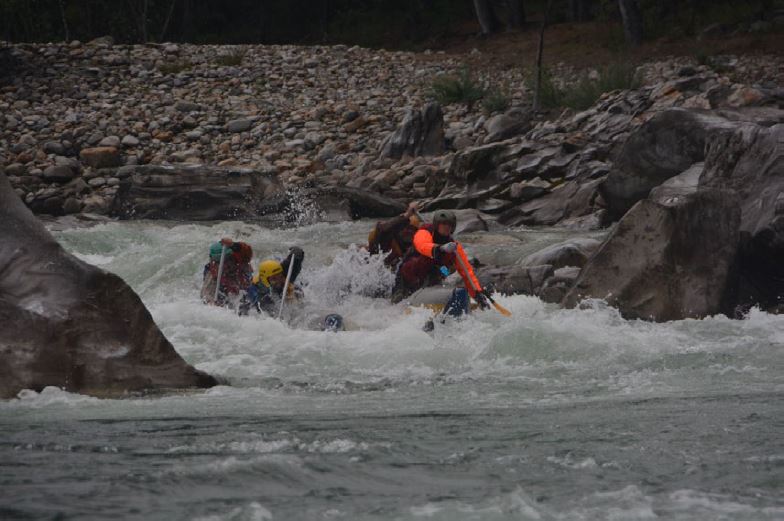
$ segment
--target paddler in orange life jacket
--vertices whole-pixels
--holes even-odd
[[[421,288],[438,285],[450,274],[456,271],[460,273],[468,293],[483,309],[489,307],[486,294],[475,275],[462,246],[452,238],[457,222],[455,214],[450,211],[438,211],[434,214],[432,224],[424,224],[414,235],[413,247],[404,258],[398,270],[396,283],[392,298],[393,302],[400,302]],[[462,259],[462,263],[458,261],[458,256]]]
[[[413,244],[413,238],[422,223],[417,212],[417,203],[412,201],[404,213],[390,220],[378,222],[368,237],[368,251],[372,254],[387,254],[384,262],[386,266],[394,270]]]

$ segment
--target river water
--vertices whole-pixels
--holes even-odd
[[[112,400],[81,396],[50,388],[0,403],[0,519],[289,520],[308,519],[437,520],[650,520],[784,520],[784,317],[753,311],[746,320],[732,321],[722,317],[657,324],[626,320],[596,301],[579,310],[561,310],[528,296],[503,297],[498,300],[515,314],[511,320],[493,312],[480,312],[461,322],[438,325],[431,335],[420,330],[427,314],[364,296],[390,282],[377,264],[357,262],[360,253],[345,248],[364,239],[370,223],[321,224],[277,231],[243,223],[169,225],[134,222],[55,230],[55,235],[71,253],[124,277],[140,295],[165,333],[185,360],[229,383],[204,392]],[[289,323],[202,306],[197,295],[208,244],[223,235],[252,243],[256,261],[299,244],[307,253],[302,279],[307,297],[306,311],[288,316]],[[486,260],[512,259],[569,236],[564,232],[549,230],[463,238],[470,252]],[[309,330],[321,314],[331,310],[344,314],[351,330],[337,334]]]

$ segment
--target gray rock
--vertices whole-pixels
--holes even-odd
[[[227,131],[231,133],[238,133],[246,131],[250,129],[253,124],[252,120],[248,119],[238,119],[227,122],[226,127]]]
[[[57,141],[48,141],[44,143],[42,149],[48,154],[63,155],[65,152],[65,147],[61,142]]]
[[[590,257],[601,245],[601,241],[590,238],[574,238],[547,247],[534,253],[529,255],[521,261],[521,265],[525,266],[548,265],[552,265],[555,270],[565,267],[575,267],[582,268],[587,262]]]
[[[140,143],[139,139],[132,135],[126,135],[121,139],[121,144],[125,147],[135,147],[139,145]]]
[[[485,139],[485,143],[500,141],[508,139],[512,137],[524,134],[531,128],[531,114],[526,110],[519,108],[513,108],[502,114],[494,116],[487,120],[484,126],[487,132]]]
[[[781,210],[784,187],[784,125],[778,125],[768,128],[743,123],[732,134],[722,134],[710,142],[705,163],[705,169],[700,178],[700,189],[704,187],[730,190],[739,195],[741,210],[739,265],[741,278],[737,303],[744,306],[757,305],[764,309],[773,308],[781,304],[784,290],[784,215]]]
[[[100,141],[99,144],[100,147],[114,147],[116,148],[120,146],[121,142],[120,138],[117,136],[107,136]]]
[[[103,396],[122,396],[129,392],[194,387],[210,387],[218,384],[214,378],[193,368],[180,357],[159,329],[137,295],[116,275],[94,267],[70,255],[54,240],[44,226],[17,198],[5,177],[0,173],[0,236],[0,318],[4,326],[0,329],[0,399],[12,398],[23,389],[41,390],[47,386],[55,386],[71,392],[82,392]]]
[[[564,306],[574,307],[584,298],[603,298],[626,317],[662,321],[698,318],[731,311],[731,296],[737,275],[735,265],[741,214],[737,198],[728,192],[712,189],[704,189],[691,194],[662,201],[647,199],[636,204],[624,217],[584,268],[574,287],[564,298]]]
[[[681,173],[697,162],[704,161],[707,138],[721,133],[730,132],[734,129],[734,125],[723,118],[696,111],[680,109],[670,109],[657,114],[632,134],[623,145],[610,173],[600,187],[600,191],[611,213],[616,217],[623,215],[634,203],[648,196],[650,190],[672,177]]]
[[[279,212],[284,208],[286,201],[276,175],[243,168],[225,168],[183,164],[174,166],[150,165],[122,167],[120,188],[111,209],[111,215],[123,218],[173,219],[180,220],[212,220],[249,218]]]
[[[546,279],[553,275],[552,265],[524,267],[517,265],[498,267],[483,267],[477,271],[477,276],[481,285],[485,287],[492,285],[496,292],[509,295],[514,294],[537,295]]]
[[[174,106],[175,110],[186,113],[191,112],[200,111],[201,107],[199,104],[187,101],[181,100],[176,102]]]
[[[571,288],[572,288],[580,273],[581,269],[577,267],[564,267],[555,270],[552,276],[547,279],[538,294],[541,300],[548,303],[560,303]]]
[[[46,168],[43,173],[44,180],[49,182],[64,183],[72,180],[78,175],[71,167],[64,165],[53,165]]]
[[[63,213],[67,215],[77,213],[81,210],[81,203],[74,197],[69,197],[63,204]]]
[[[438,103],[433,102],[426,105],[422,111],[409,109],[400,127],[383,141],[381,147],[380,157],[397,159],[406,155],[414,157],[440,155],[445,149],[445,145],[442,109]]]

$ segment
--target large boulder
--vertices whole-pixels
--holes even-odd
[[[138,296],[117,276],[85,263],[66,252],[18,198],[4,175],[0,175],[0,324],[0,398],[11,398],[23,389],[40,390],[47,386],[57,386],[73,392],[114,396],[129,392],[212,386],[217,383],[214,378],[193,368],[180,357],[159,329]]]
[[[711,141],[700,182],[702,186],[730,189],[739,195],[741,203],[741,212],[739,264],[741,275],[739,303],[746,306],[758,305],[764,309],[773,309],[784,303],[784,124],[778,124],[768,128],[751,124],[740,125],[734,133],[724,134]]]
[[[112,214],[121,218],[172,219],[182,220],[209,220],[251,218],[280,212],[286,205],[287,200],[282,191],[281,185],[274,173],[238,168],[227,168],[198,165],[177,164],[172,166],[162,165],[148,165],[121,167],[115,174],[121,178],[120,188],[114,201]]]
[[[622,146],[609,174],[599,188],[609,211],[614,218],[619,218],[637,202],[647,197],[651,190],[673,176],[678,175],[692,165],[705,159],[707,140],[719,134],[733,131],[736,125],[724,118],[704,112],[681,109],[669,109],[657,114],[631,134]]]
[[[717,189],[698,189],[684,188],[680,193],[669,192],[665,195],[640,201],[627,213],[583,269],[576,283],[563,300],[564,306],[573,307],[586,298],[599,298],[618,308],[625,317],[663,321],[702,317],[732,311],[737,270],[735,266],[741,216],[738,200],[731,192]]]
[[[398,159],[406,155],[411,157],[422,156],[434,156],[441,155],[445,149],[445,144],[443,124],[443,111],[438,103],[431,102],[422,110],[409,109],[400,127],[387,137],[381,145],[380,157]]]

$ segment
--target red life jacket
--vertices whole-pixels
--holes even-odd
[[[441,236],[436,233],[433,224],[425,224],[419,229],[414,237],[414,245],[404,259],[398,271],[398,276],[401,282],[409,289],[416,289],[439,284],[445,277],[440,271],[441,266],[447,267],[450,272],[458,271],[463,279],[467,290],[473,298],[476,289],[481,290],[481,286],[478,281],[462,247],[458,242],[456,253],[441,253],[437,262],[433,255],[433,251],[436,247],[453,241],[451,236]],[[467,271],[464,271],[457,261],[457,255],[460,256]]]

